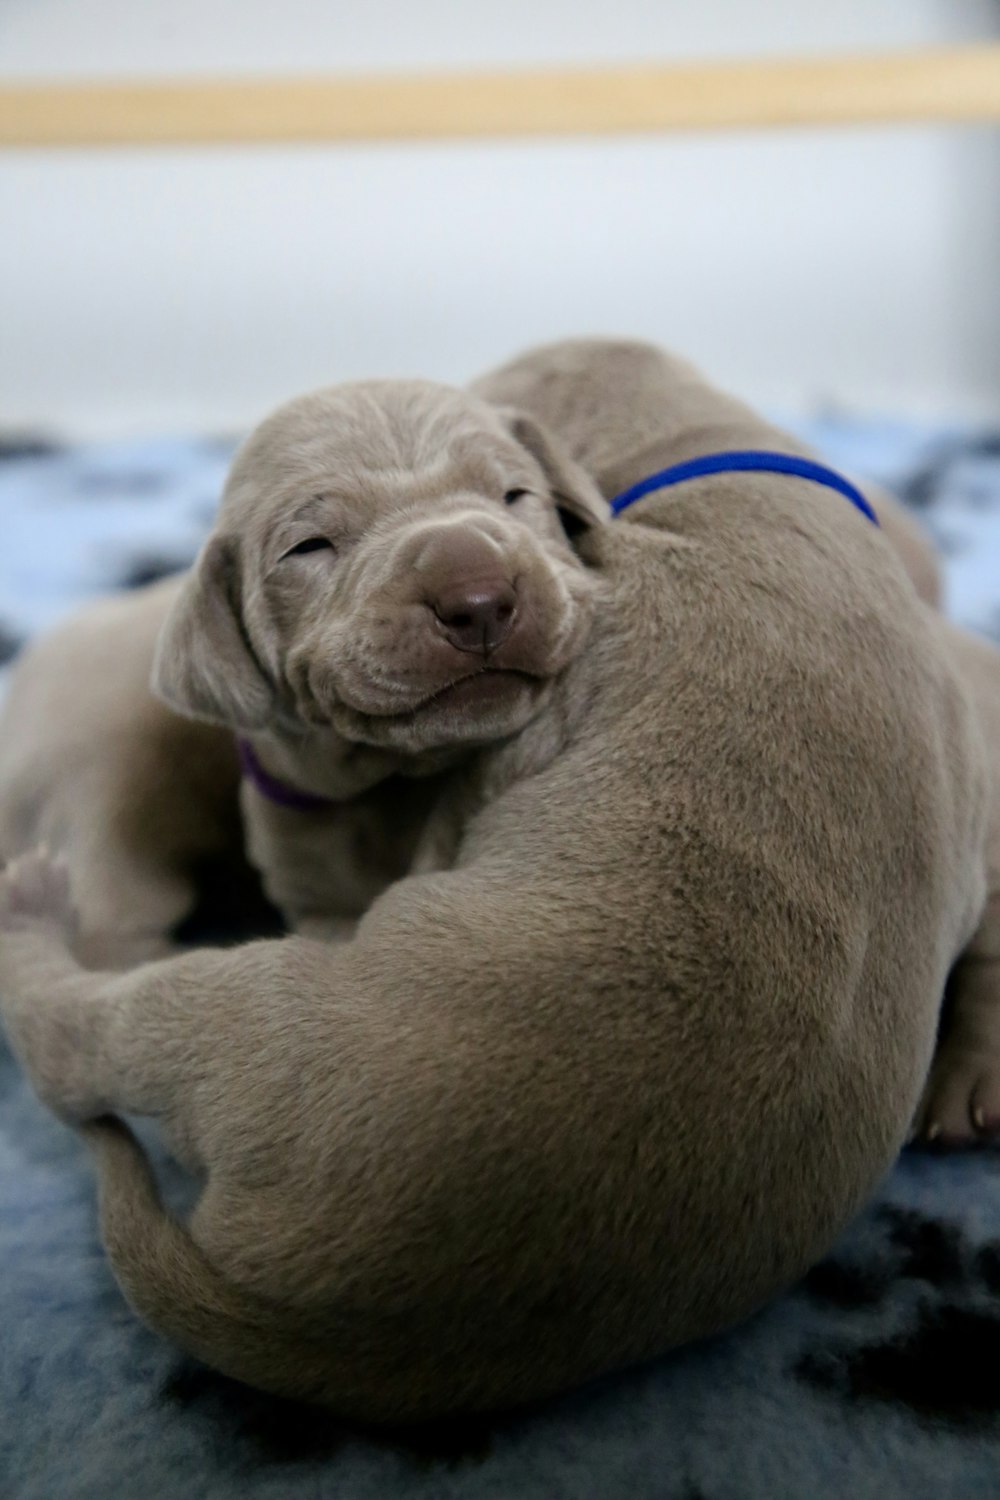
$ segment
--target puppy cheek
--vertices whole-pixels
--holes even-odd
[[[566,569],[564,580],[567,592],[568,603],[565,614],[566,631],[562,648],[565,658],[564,666],[577,657],[585,646],[594,623],[602,590],[600,580],[575,568]]]
[[[339,664],[344,655],[344,646],[339,637],[341,632],[332,632],[328,629],[316,630],[289,655],[286,665],[285,674],[299,717],[306,723],[320,725],[328,724],[332,713],[341,703],[339,676]]]
[[[558,670],[563,669],[580,655],[589,637],[594,618],[594,595],[588,591],[575,598],[573,605],[566,617],[566,630],[560,649],[562,659]]]
[[[524,648],[533,655],[538,670],[549,676],[562,671],[581,650],[593,616],[594,592],[585,576],[573,567],[549,563],[532,578],[530,586],[531,601],[529,618],[525,620]]]

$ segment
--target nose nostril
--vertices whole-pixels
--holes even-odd
[[[510,634],[516,615],[516,587],[505,579],[490,578],[471,580],[453,585],[427,601],[445,637],[459,650],[489,656]]]

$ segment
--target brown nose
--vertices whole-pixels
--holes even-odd
[[[442,588],[428,602],[445,636],[456,649],[489,656],[510,634],[516,615],[516,593],[512,584],[505,579],[496,577],[468,580]]]

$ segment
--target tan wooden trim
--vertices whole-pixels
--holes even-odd
[[[411,76],[25,83],[0,86],[0,147],[148,146],[514,137],[913,122],[1000,121],[1000,44],[985,43],[958,48],[849,57],[767,60],[573,70]]]

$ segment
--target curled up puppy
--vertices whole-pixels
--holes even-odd
[[[467,393],[430,383],[385,381],[335,387],[291,401],[257,427],[234,460],[215,528],[191,575],[86,610],[34,646],[19,666],[0,723],[0,859],[42,842],[65,853],[80,924],[80,953],[90,965],[120,967],[160,953],[193,900],[197,868],[212,855],[238,860],[237,747],[245,772],[241,796],[247,848],[271,899],[294,929],[318,937],[343,936],[383,888],[408,870],[443,768],[475,747],[516,733],[545,706],[552,682],[583,643],[594,588],[567,535],[607,519],[607,508],[594,486],[528,418],[498,409]]]
[[[0,877],[0,1008],[12,1044],[40,1097],[86,1133],[98,1157],[103,1241],[126,1297],[152,1326],[213,1366],[254,1385],[368,1419],[408,1420],[535,1399],[719,1329],[746,1315],[822,1255],[892,1164],[917,1114],[932,1060],[944,983],[956,959],[989,939],[1000,815],[984,703],[997,699],[997,657],[984,646],[974,681],[954,640],[920,599],[884,532],[831,488],[789,473],[721,472],[648,495],[612,525],[593,525],[576,540],[581,587],[589,578],[590,625],[516,733],[468,754],[448,775],[426,833],[445,868],[396,881],[372,904],[350,941],[326,945],[297,937],[182,955],[119,974],[85,972],[72,957],[66,881],[52,861],[29,854]],[[645,346],[582,343],[539,351],[482,383],[480,396],[529,408],[608,492],[706,450],[783,446],[783,437],[679,362]],[[296,713],[321,700],[382,751],[391,714],[327,684],[276,645],[268,657],[258,610],[281,610],[282,586],[251,553],[239,609],[264,680],[283,674]],[[205,1182],[189,1223],[164,1212],[142,1151],[112,1114],[151,1115]],[[381,703],[439,711],[404,678]],[[984,1029],[976,1078],[1000,1079],[1000,1052]],[[329,627],[311,603],[302,639],[323,639]],[[977,1083],[955,1089],[969,1112]]]

